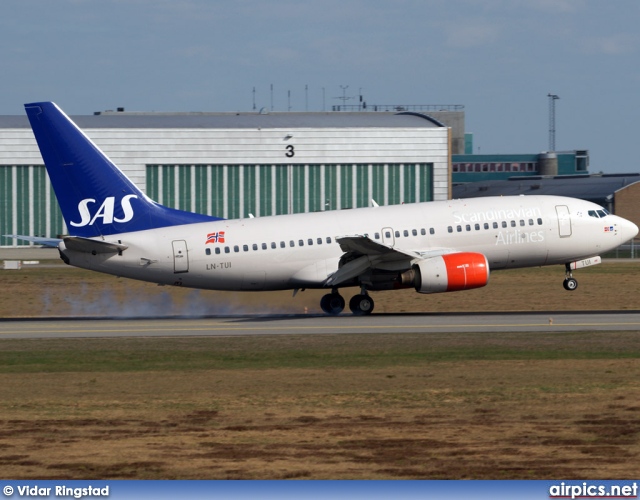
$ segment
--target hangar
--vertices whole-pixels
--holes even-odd
[[[171,207],[228,218],[236,218],[364,207],[374,202],[383,205],[449,199],[450,193],[451,129],[428,115],[416,112],[264,113],[137,113],[120,111],[70,117],[151,199]],[[0,233],[53,237],[67,232],[26,116],[0,116]],[[2,245],[21,244],[3,238]]]

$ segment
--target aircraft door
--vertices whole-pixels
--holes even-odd
[[[570,214],[568,206],[564,205],[556,206],[556,211],[558,218],[559,236],[562,238],[571,236],[572,230]]]
[[[174,263],[174,273],[185,273],[189,271],[189,267],[187,247],[185,240],[176,240],[172,242],[173,249]]]
[[[395,243],[395,239],[393,229],[389,227],[385,227],[381,229],[382,238],[382,242],[387,245],[391,247],[394,247]]]

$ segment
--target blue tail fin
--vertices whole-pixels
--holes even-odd
[[[135,231],[215,220],[219,218],[168,208],[151,200],[112,163],[110,159],[51,101],[24,105],[70,234],[83,237],[103,236]]]

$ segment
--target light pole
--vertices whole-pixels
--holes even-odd
[[[554,94],[548,93],[549,105],[549,151],[551,152],[555,151],[556,136],[555,115],[555,101],[559,99],[559,96]]]

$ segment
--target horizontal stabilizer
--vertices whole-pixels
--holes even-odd
[[[67,249],[74,251],[95,254],[119,253],[129,248],[125,245],[78,237],[67,237],[63,240]]]
[[[17,239],[30,242],[48,247],[57,248],[62,239],[54,238],[36,237],[21,235],[3,235],[3,237]]]

